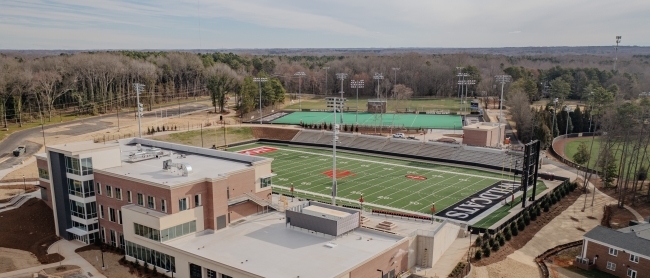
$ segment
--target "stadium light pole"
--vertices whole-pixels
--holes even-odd
[[[567,118],[565,130],[565,139],[568,134],[568,129],[569,117],[569,113],[572,111],[568,108],[570,107],[565,107],[564,111],[567,113]]]
[[[331,68],[329,67],[323,67],[322,70],[323,68],[326,72],[325,77],[325,95],[329,94],[328,93],[327,89],[328,77],[328,70]]]
[[[145,85],[138,83],[133,83],[134,87],[136,90],[137,105],[138,133],[139,138],[142,138],[141,129],[141,119],[143,110],[143,106],[140,102],[139,100],[139,96],[141,92],[142,89],[144,89]]]
[[[400,68],[394,67],[392,69],[394,72],[394,85],[398,85],[397,84],[396,72],[400,70]]]
[[[593,115],[593,97],[594,93],[592,92],[590,92],[590,103],[591,101],[590,109],[589,113],[590,113],[589,127],[588,132],[591,132],[592,121]]]
[[[460,90],[459,94],[460,100],[459,109],[462,113],[464,107],[463,106],[463,99],[464,91],[463,86],[467,87],[466,85],[468,84],[469,80],[465,80],[465,77],[469,77],[469,74],[467,73],[460,73],[458,74],[460,81],[459,79],[458,83],[460,86]]]
[[[377,98],[380,99],[381,99],[380,92],[380,80],[384,79],[383,74],[379,73],[375,73],[373,77],[373,79],[377,80]]]
[[[377,94],[378,100],[381,100],[380,87],[380,80],[383,80],[384,78],[382,73],[375,73],[373,77],[373,79],[377,80]],[[381,108],[380,109],[380,134],[382,133],[383,121],[383,112]],[[386,102],[386,111],[387,109],[387,100]]]
[[[458,92],[458,97],[462,96],[461,95],[461,80],[463,67],[456,67],[458,80],[459,89]]]
[[[615,54],[614,67],[614,71],[616,71],[617,65],[617,52],[619,45],[619,44],[621,41],[622,36],[616,36],[616,41]]]
[[[359,88],[364,88],[364,80],[362,79],[360,80],[351,80],[351,88],[355,88],[356,90],[356,114],[355,125],[359,126],[358,125],[358,107],[359,109],[358,102],[358,94]]]
[[[337,188],[336,173],[336,145],[338,137],[338,132],[339,126],[336,122],[336,111],[339,107],[339,102],[343,103],[343,98],[337,100],[337,98],[333,96],[333,130],[332,128],[333,134],[332,141],[333,149],[332,185],[332,205],[336,205]],[[347,77],[347,73],[336,73],[337,78],[341,80],[341,84],[343,84],[343,82]],[[343,85],[341,85],[341,91],[341,95],[343,95]]]
[[[307,75],[303,72],[297,72],[293,75],[296,76],[299,78],[299,110],[301,110],[301,81],[302,77],[306,76]]]
[[[268,78],[262,78],[256,77],[252,79],[254,80],[253,81],[258,83],[259,91],[259,110],[260,116],[259,123],[262,124],[262,96],[261,83],[269,81],[268,80]]]
[[[553,136],[554,138],[555,136],[554,132],[555,128],[556,116],[556,111],[557,107],[556,106],[559,100],[557,99],[559,98],[555,98],[553,101],[554,106],[553,113],[553,124],[551,128],[551,132]]]
[[[341,80],[341,92],[340,90],[341,97],[341,101],[343,101],[344,96],[343,85],[344,81],[347,77],[347,74],[345,73],[337,73],[337,78]],[[342,104],[340,113],[341,115],[340,119],[340,123],[343,124],[343,110],[344,106]]]
[[[502,130],[501,124],[502,116],[502,109],[503,95],[504,87],[505,83],[507,83],[511,81],[511,76],[509,75],[497,75],[496,77],[496,81],[500,83],[501,83],[501,92],[499,109],[499,117],[498,122],[499,126],[499,130],[498,139],[499,137],[498,146],[501,147],[502,145],[502,140],[501,136]]]

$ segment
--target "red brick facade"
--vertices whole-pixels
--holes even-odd
[[[638,278],[645,277],[650,277],[650,260],[640,257],[638,263],[630,261],[630,254],[621,249],[617,249],[619,253],[615,256],[609,254],[609,247],[592,241],[588,241],[587,246],[586,259],[593,261],[596,256],[599,256],[595,261],[595,268],[601,271],[620,277],[627,277],[627,269],[630,268],[636,271]],[[616,264],[615,270],[614,271],[607,269],[607,261]]]
[[[46,195],[44,199],[45,203],[52,209],[53,208],[52,201],[52,195],[50,183],[42,181],[39,181],[39,185],[44,188],[45,188],[45,191]],[[36,160],[37,168],[48,170],[48,174],[49,173],[47,160],[37,158]]]

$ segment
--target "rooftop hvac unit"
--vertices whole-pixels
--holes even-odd
[[[133,161],[146,160],[144,159],[158,158],[166,156],[170,156],[171,154],[170,152],[164,151],[159,148],[148,148],[144,149],[143,147],[138,144],[137,146],[136,144],[137,151],[135,152],[131,152],[129,155],[129,160]]]
[[[183,176],[188,176],[191,172],[192,174],[192,166],[186,163],[175,163],[170,159],[163,161],[163,170],[171,170],[175,168],[181,170]]]

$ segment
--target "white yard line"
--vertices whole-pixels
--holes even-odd
[[[405,165],[395,164],[384,162],[374,161],[349,157],[337,155],[337,159],[340,158],[346,159],[366,162],[387,165],[415,169],[445,173],[473,177],[496,180],[504,180],[501,178],[493,177],[489,177],[471,174],[461,173],[449,171],[419,167]],[[313,153],[302,151],[288,149],[278,148],[280,150],[302,153],[331,157],[331,155],[315,153]]]
[[[412,122],[410,127],[412,127],[414,123],[417,118],[418,114],[416,114]]]

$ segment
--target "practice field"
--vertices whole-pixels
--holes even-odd
[[[441,211],[490,186],[501,181],[512,181],[512,176],[484,171],[427,163],[340,152],[337,156],[338,203],[359,206],[359,199],[363,194],[364,206],[380,209],[394,209],[430,214],[431,205],[435,202],[436,211]],[[290,195],[290,187],[294,185],[296,197],[302,197],[330,202],[331,198],[332,172],[332,160],[331,151],[326,150],[269,144],[251,144],[228,149],[232,151],[273,158],[272,169],[276,175],[273,179],[273,191]]]
[[[357,115],[353,112],[343,112],[343,123],[349,125],[357,123],[362,126],[403,126],[409,128],[453,129],[462,128],[462,120],[461,116],[453,115],[419,114],[383,114],[359,113],[357,121]],[[333,112],[293,112],[272,121],[272,123],[281,124],[300,124],[300,122],[309,124],[332,123],[333,119]],[[341,113],[337,113],[335,122],[340,123]]]
[[[391,112],[396,110],[403,111],[407,109],[410,111],[414,111],[447,110],[451,112],[455,112],[459,111],[461,106],[459,98],[442,98],[440,99],[418,99],[400,100],[398,101],[389,99],[387,102],[387,111]],[[285,106],[285,109],[327,109],[327,102],[324,97],[317,97],[319,98],[305,99],[300,104],[297,100],[293,100],[289,105]],[[347,108],[356,110],[357,104],[356,98],[348,96],[348,101],[345,103]],[[360,111],[365,111],[367,106],[368,98],[359,97],[358,106]],[[469,109],[469,102],[465,102],[465,107]]]
[[[591,147],[592,137],[579,137],[575,138],[569,138],[567,143],[565,143],[564,154],[566,158],[573,161],[573,157],[577,152],[578,146],[583,143],[584,143],[589,151],[590,147],[592,149],[589,164],[589,168],[596,168],[595,166],[599,155],[602,141],[600,137],[595,137],[593,147]],[[623,148],[623,144],[615,143],[612,148],[616,158],[615,163],[618,167],[621,163]],[[634,173],[630,173],[630,176],[634,176]],[[633,164],[637,164],[633,162]]]

